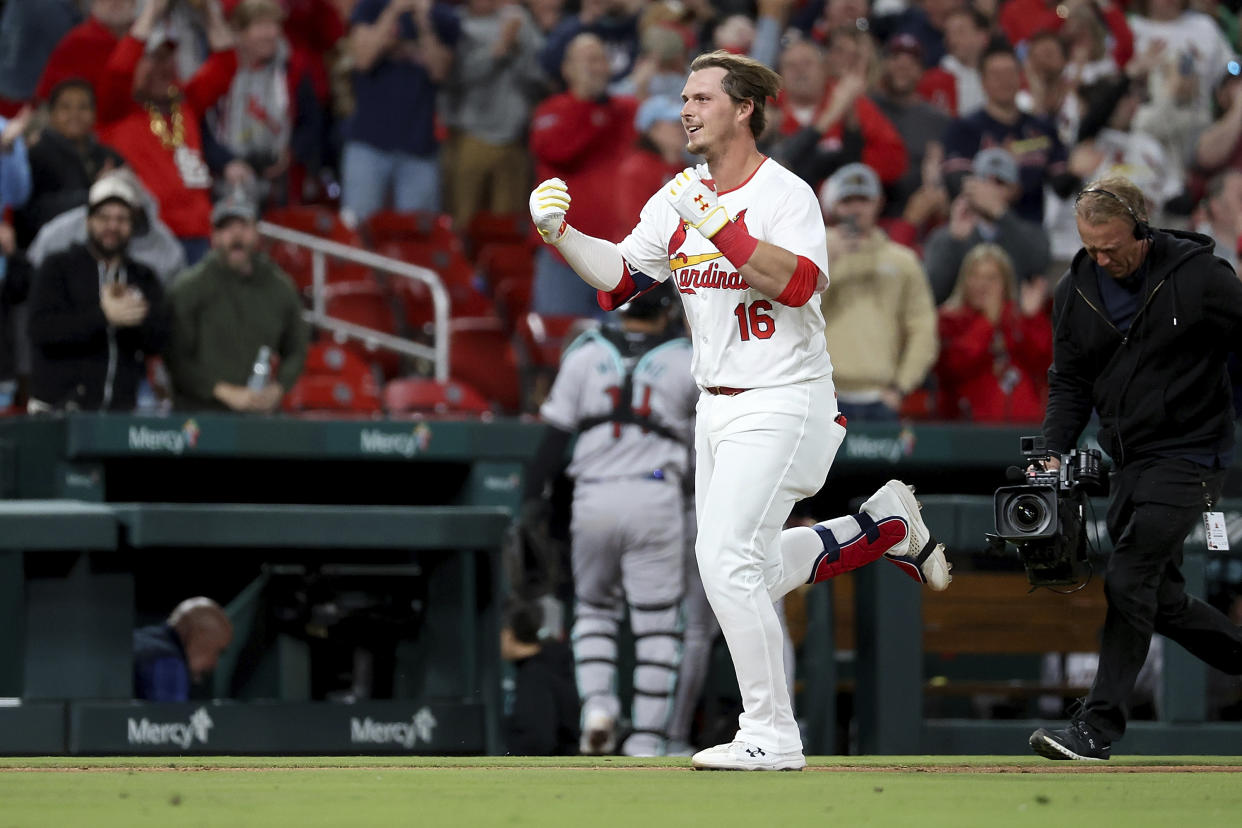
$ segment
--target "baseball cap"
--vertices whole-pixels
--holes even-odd
[[[134,210],[139,209],[140,205],[137,193],[133,187],[119,175],[105,175],[97,180],[88,191],[88,212],[92,212],[100,206],[110,201],[119,201]]]
[[[1019,180],[1019,172],[1017,163],[1012,154],[1000,147],[993,147],[981,151],[975,155],[972,164],[972,174],[985,178],[993,178],[1009,184],[1017,184]]]
[[[232,219],[238,219],[253,223],[257,217],[257,211],[252,201],[242,195],[232,194],[217,202],[212,209],[211,222],[213,227],[218,227]]]
[[[882,190],[878,176],[873,169],[862,163],[854,162],[841,167],[821,186],[820,193],[821,204],[826,209],[830,208],[841,201],[853,197],[863,197],[869,199],[877,199],[881,196]]]
[[[682,105],[680,101],[669,96],[658,95],[647,98],[639,107],[635,119],[635,126],[638,132],[645,132],[658,122],[665,121],[680,123]]]
[[[893,35],[886,43],[884,51],[886,55],[891,55],[903,53],[911,55],[921,62],[923,58],[923,49],[921,44],[913,35],[906,33]]]

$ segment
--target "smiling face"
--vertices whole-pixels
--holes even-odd
[[[1080,215],[1076,217],[1078,230],[1086,252],[1100,268],[1116,279],[1121,279],[1137,271],[1147,251],[1147,240],[1134,238],[1134,223],[1127,218],[1114,217],[1100,223],[1091,224]]]
[[[750,100],[739,103],[732,100],[723,90],[722,83],[727,73],[722,67],[709,67],[691,73],[683,89],[682,123],[686,133],[688,151],[697,155],[710,156],[721,151],[728,146],[743,132],[749,134],[748,118],[752,110]]]
[[[50,107],[49,114],[49,122],[53,130],[65,138],[75,141],[83,140],[92,132],[95,121],[95,111],[94,100],[89,89],[76,86],[69,86],[59,91]]]

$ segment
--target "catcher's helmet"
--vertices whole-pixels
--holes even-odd
[[[668,313],[672,306],[675,298],[670,282],[664,282],[653,287],[617,308],[618,312],[628,317],[639,319],[653,319]]]

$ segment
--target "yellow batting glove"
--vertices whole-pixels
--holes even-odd
[[[557,177],[543,181],[533,190],[529,199],[529,204],[532,220],[544,241],[556,245],[567,230],[566,214],[571,202],[566,183]]]
[[[665,189],[665,196],[679,215],[706,238],[710,238],[731,220],[725,208],[719,204],[715,191],[704,183],[694,168],[685,168]]]

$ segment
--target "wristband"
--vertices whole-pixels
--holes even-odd
[[[731,221],[724,224],[710,239],[719,251],[739,270],[748,262],[753,255],[759,242],[735,222]]]

